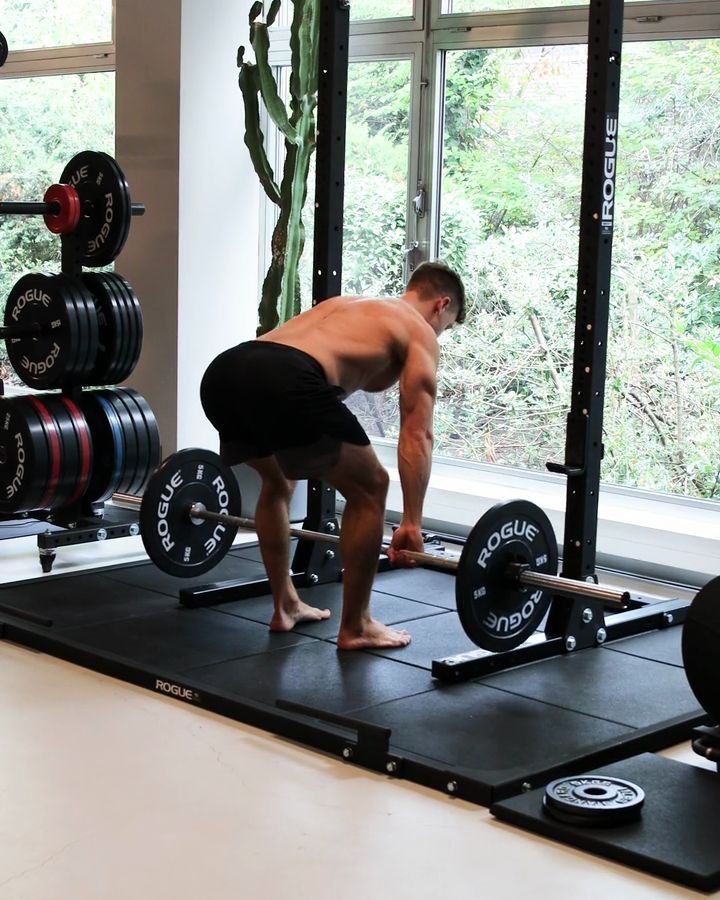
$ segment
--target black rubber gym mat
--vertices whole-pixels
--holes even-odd
[[[666,746],[688,735],[705,718],[680,681],[685,676],[677,666],[606,648],[578,652],[488,677],[481,683],[446,685],[431,679],[431,660],[475,649],[462,630],[456,614],[444,608],[455,588],[451,574],[404,569],[378,575],[373,601],[377,618],[409,628],[414,642],[405,650],[339,652],[334,643],[341,586],[337,582],[300,590],[310,604],[334,607],[335,621],[301,625],[293,634],[270,634],[267,628],[272,604],[267,596],[194,609],[180,607],[172,580],[148,564],[74,576],[53,576],[0,588],[0,636],[146,687],[336,754],[349,753],[355,763],[385,772],[389,759],[397,760],[401,776],[444,791],[451,782],[456,796],[488,804],[546,776],[565,773],[572,765],[587,767]],[[239,582],[254,581],[260,573],[257,561],[239,556],[250,551],[239,547],[212,573],[212,581],[221,581],[232,571]],[[2,611],[3,605],[54,619],[55,625],[23,621]],[[315,712],[290,712],[275,707],[277,699],[299,703]],[[353,720],[338,724],[338,714]]]
[[[268,654],[228,662],[183,673],[187,678],[190,674],[199,687],[216,686],[228,691],[241,693],[243,697],[273,705],[279,699],[289,700],[327,711],[343,713],[433,689],[433,682],[427,673],[409,666],[399,666],[389,661],[381,660],[364,653],[338,651],[334,643],[315,641]]]
[[[37,581],[22,582],[0,590],[0,604],[6,604],[34,615],[51,619],[55,628],[113,622],[130,616],[158,611],[178,604],[166,595],[123,583],[105,575],[86,574],[77,576],[47,577]]]
[[[606,648],[613,651],[625,653],[679,667],[683,666],[681,646],[681,630],[677,628],[668,628],[643,635],[627,638],[613,642]]]
[[[392,728],[392,745],[405,751],[418,752],[442,762],[449,772],[461,769],[465,777],[471,777],[490,787],[494,795],[507,796],[521,789],[523,782],[535,781],[549,770],[572,762],[630,734],[633,729],[601,719],[572,712],[495,690],[485,685],[471,683],[444,687],[354,713],[357,719]]]
[[[650,754],[638,756],[582,774],[601,774],[631,781],[646,793],[640,820],[620,827],[595,828],[559,823],[542,811],[543,788],[494,804],[490,810],[496,817],[532,832],[699,890],[714,891],[720,888],[720,843],[718,839],[717,818],[720,807],[720,777],[712,771]]]
[[[180,578],[166,574],[156,567],[143,564],[114,570],[110,576],[120,581],[163,593],[177,599],[180,589],[228,580],[248,581],[266,577],[266,571],[260,562],[254,564],[232,551],[213,569],[212,573],[190,578]]]
[[[420,568],[405,568],[379,573],[375,578],[373,589],[378,592],[388,593],[456,611],[455,588],[455,579],[446,573]]]
[[[401,663],[419,666],[430,671],[434,659],[477,650],[476,646],[467,636],[461,626],[457,614],[446,610],[442,615],[415,621],[400,621],[397,625],[409,631],[412,637],[412,643],[407,647],[399,649],[371,650],[372,654],[389,658]]]
[[[322,609],[331,609],[331,618],[322,621],[300,623],[295,627],[296,632],[323,639],[334,639],[338,634],[342,601],[342,584],[332,583],[299,590],[300,597],[307,603]],[[386,624],[393,625],[400,622],[408,622],[417,618],[447,615],[447,611],[440,607],[435,607],[386,594],[372,592],[371,608],[375,617]],[[270,595],[226,603],[212,608],[218,611],[269,625],[273,612],[273,604]]]
[[[295,633],[271,634],[265,626],[239,618],[223,616],[217,612],[203,609],[193,610],[174,608],[158,613],[128,618],[114,622],[112,628],[97,625],[67,629],[64,633],[68,639],[129,659],[141,664],[179,672],[191,668],[256,654],[269,654],[294,645],[313,642],[311,638]]]
[[[480,679],[484,684],[519,695],[638,728],[644,728],[671,716],[692,715],[699,712],[699,705],[689,686],[683,669],[623,653],[616,653],[602,647],[572,653]],[[676,637],[680,638],[680,629],[675,629]]]

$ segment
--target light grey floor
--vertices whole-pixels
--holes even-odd
[[[375,898],[446,900],[555,897],[627,900],[701,895],[526,834],[493,820],[487,810],[402,781],[381,776],[191,707],[3,641],[0,650],[0,900],[216,900],[334,898],[357,900]],[[57,573],[104,562],[118,554],[126,561],[142,551],[129,539],[105,545],[62,550],[55,565]],[[3,581],[39,575],[34,539],[0,542]],[[702,764],[684,745],[668,754]]]

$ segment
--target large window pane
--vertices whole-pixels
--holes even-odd
[[[406,239],[406,215],[409,148],[411,60],[403,59],[350,63],[348,75],[347,125],[346,143],[342,286],[343,293],[384,296],[402,292],[403,256]],[[309,181],[309,190],[306,245],[302,262],[302,295],[304,308],[310,305],[311,292],[313,187],[315,175],[313,166]]]
[[[89,43],[112,41],[112,0],[0,0],[0,24],[11,51]]]
[[[606,478],[614,482],[697,496],[720,498],[720,259],[720,111],[717,88],[720,71],[720,40],[635,43],[625,46],[621,93],[617,221],[613,255],[612,327],[606,409]]]
[[[404,17],[411,17],[413,13],[413,0],[352,0],[350,8],[351,12],[351,21],[363,21]]]
[[[114,72],[2,80],[0,86],[0,197],[6,200],[41,200],[49,184],[57,182],[67,162],[79,151],[89,149],[114,153]],[[30,271],[60,271],[60,238],[49,232],[40,217],[0,217],[0,314],[4,312],[5,300],[11,288],[20,276]],[[4,358],[4,344],[0,344],[0,353]]]
[[[453,456],[542,470],[546,460],[563,458],[566,410],[569,402],[577,258],[577,223],[585,72],[584,47],[547,49],[473,50],[447,54],[443,149],[440,252],[464,274],[475,303],[467,322],[445,346],[438,417],[438,452]],[[606,399],[604,481],[704,497],[720,496],[717,442],[720,425],[720,252],[717,222],[720,205],[720,120],[715,92],[720,63],[717,41],[675,42],[628,44],[624,54],[620,116],[618,191]]]
[[[437,420],[438,453],[463,458],[540,469],[548,458],[562,454],[572,348],[572,322],[575,282],[586,55],[584,47],[484,49],[449,52],[446,56],[439,254],[462,274],[474,303],[465,324],[454,331],[444,346]]]

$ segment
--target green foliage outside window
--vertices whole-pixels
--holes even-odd
[[[459,51],[447,53],[439,254],[462,273],[474,303],[465,325],[453,331],[443,348],[436,425],[436,451],[442,455],[542,470],[547,460],[562,460],[572,369],[585,76],[585,48],[557,47]],[[629,43],[623,61],[616,230],[614,238],[603,479],[608,482],[707,498],[720,497],[720,228],[720,118],[716,89],[720,67],[719,40]],[[394,164],[381,168],[395,115],[408,101],[398,85],[376,78],[371,90],[381,98],[388,128],[366,129],[367,154],[378,162],[373,174],[348,188],[378,198],[384,222],[402,221],[404,197],[391,198]],[[391,396],[363,398],[357,409],[373,434],[397,436],[396,399]],[[345,226],[362,232],[359,240],[367,265],[386,256],[386,228],[363,228],[362,221]]]

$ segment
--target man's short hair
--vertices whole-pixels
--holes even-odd
[[[451,309],[457,309],[456,323],[461,324],[465,318],[465,304],[466,300],[464,286],[461,277],[442,260],[422,262],[413,272],[407,284],[407,289],[416,291],[421,297],[432,297],[440,295],[448,295],[451,299]]]

